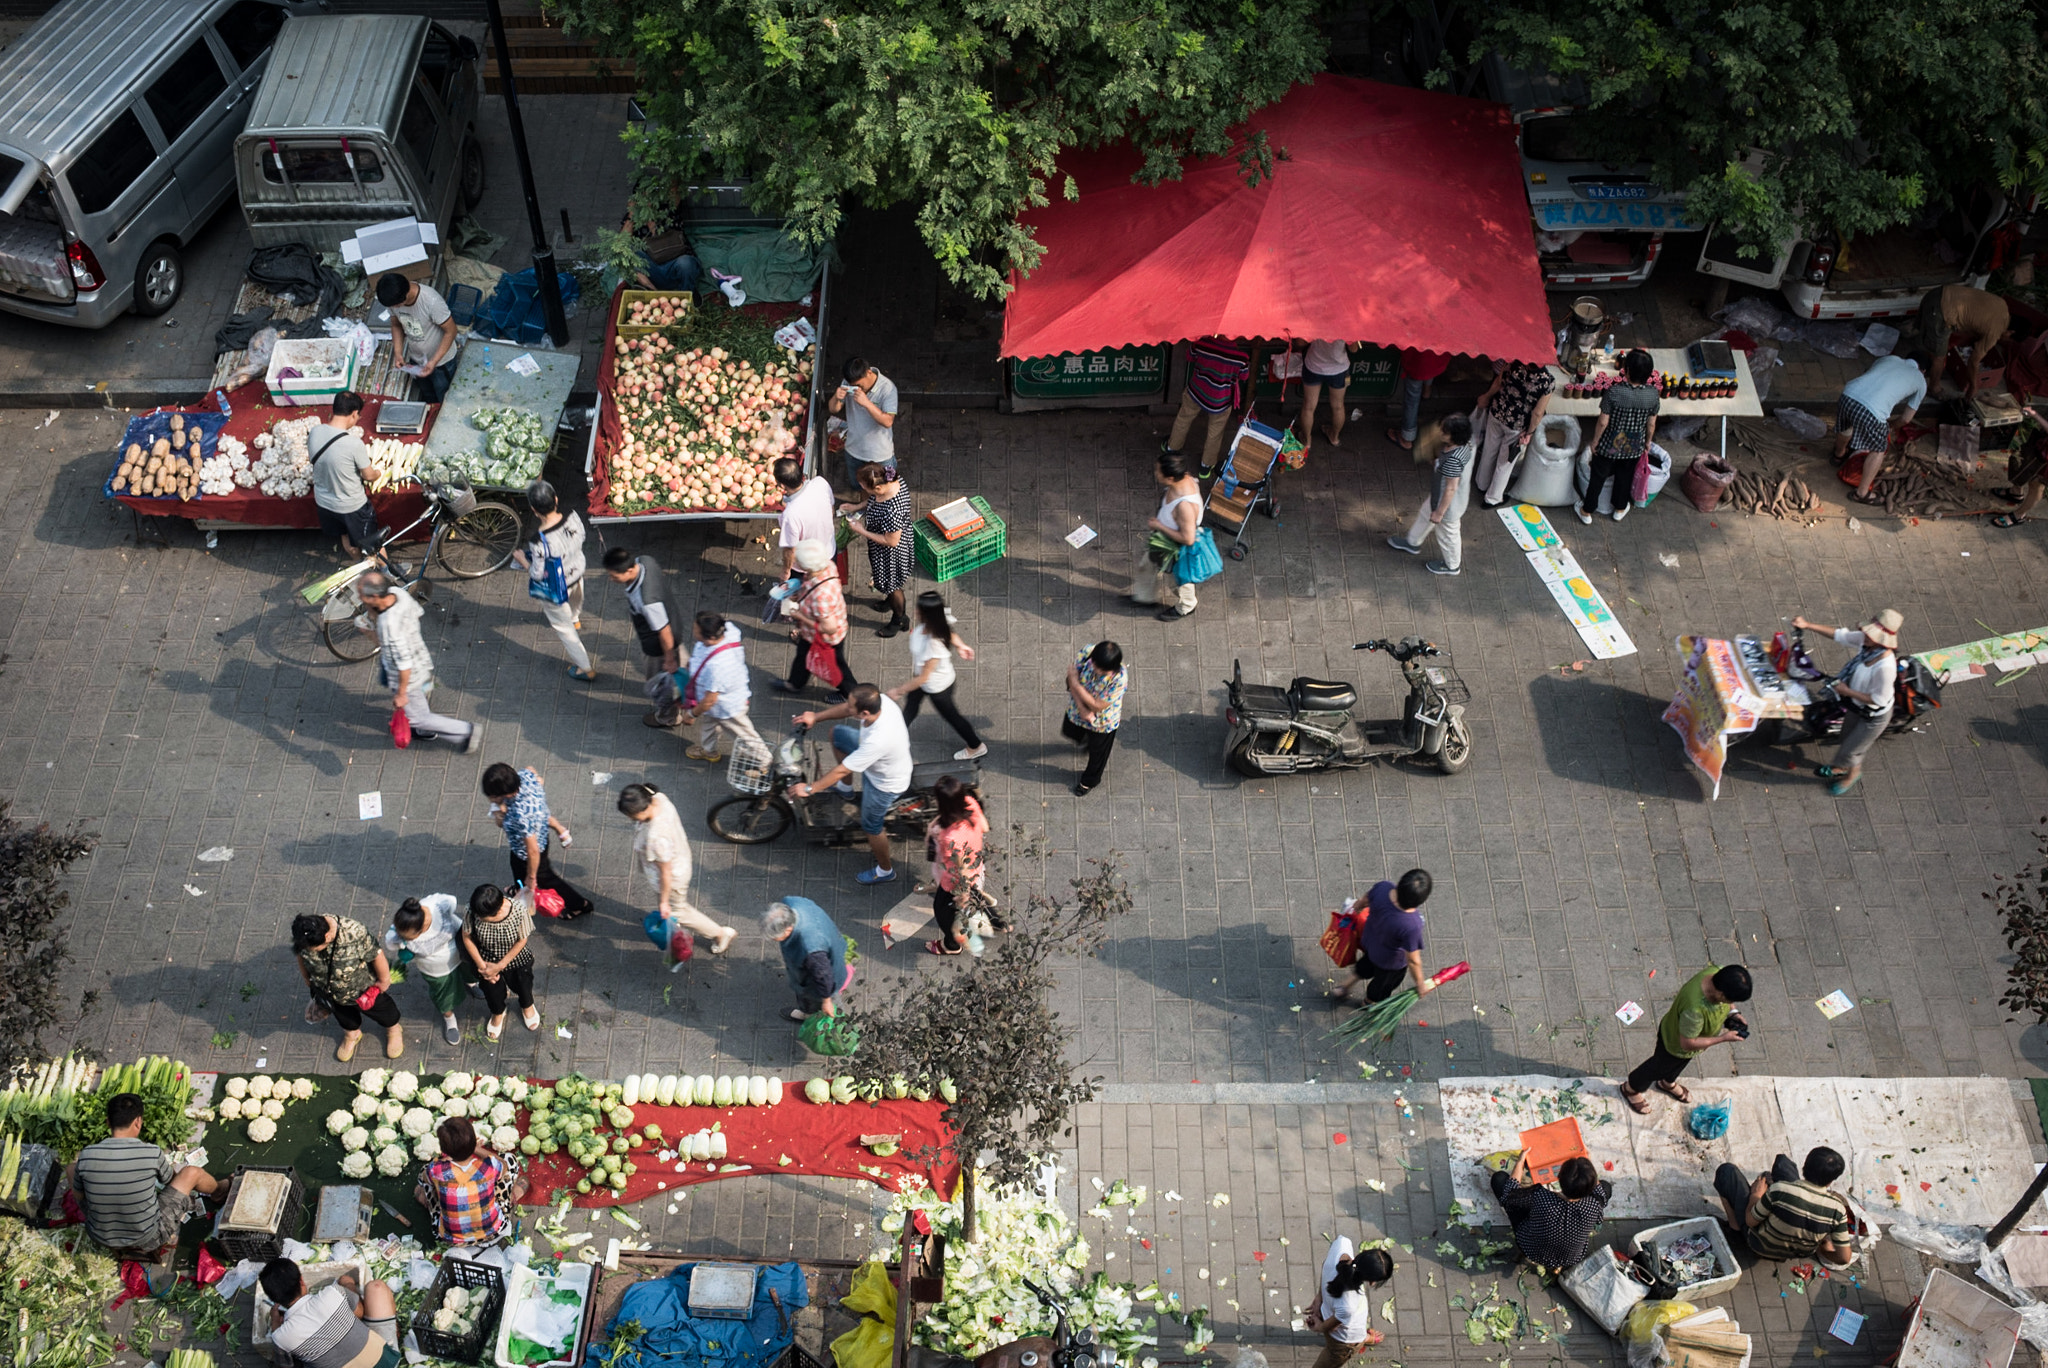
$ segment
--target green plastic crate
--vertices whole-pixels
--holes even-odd
[[[935,581],[944,582],[1004,557],[1007,547],[1006,525],[980,496],[969,496],[969,501],[986,520],[983,528],[955,541],[947,542],[927,519],[919,518],[913,529],[915,559],[922,572]]]

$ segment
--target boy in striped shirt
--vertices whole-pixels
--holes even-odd
[[[1760,1257],[1783,1261],[1816,1257],[1835,1266],[1847,1265],[1855,1257],[1853,1220],[1845,1199],[1828,1186],[1846,1171],[1843,1157],[1831,1148],[1821,1145],[1809,1151],[1802,1168],[1795,1168],[1787,1155],[1777,1155],[1770,1173],[1747,1183],[1734,1163],[1724,1163],[1718,1169],[1713,1183],[1737,1232],[1745,1232],[1749,1248]]]

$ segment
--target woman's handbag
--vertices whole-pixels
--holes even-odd
[[[409,748],[412,738],[412,731],[408,716],[403,708],[395,708],[390,720],[390,730],[395,746],[400,749]]]
[[[805,665],[809,673],[823,680],[832,688],[837,688],[841,682],[842,677],[834,648],[820,637],[814,635],[810,639],[805,658]]]
[[[569,591],[562,558],[550,555],[542,558],[542,574],[538,577],[528,577],[528,592],[530,597],[557,606],[567,603]]]
[[[1322,949],[1338,967],[1349,967],[1357,960],[1359,941],[1366,915],[1366,908],[1354,903],[1330,913],[1330,924],[1321,937]]]
[[[684,232],[672,229],[650,237],[646,240],[642,249],[651,262],[658,265],[664,265],[684,255],[689,249],[688,237]]]
[[[1187,545],[1176,560],[1174,572],[1178,583],[1186,585],[1200,584],[1220,573],[1223,567],[1221,556],[1216,547],[1211,530],[1200,528],[1192,544]]]

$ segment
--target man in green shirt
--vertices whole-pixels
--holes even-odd
[[[1708,966],[1682,986],[1660,1024],[1658,1043],[1651,1057],[1632,1071],[1619,1091],[1637,1114],[1648,1114],[1649,1107],[1645,1092],[1651,1085],[1682,1104],[1690,1101],[1689,1091],[1676,1081],[1693,1059],[1710,1047],[1746,1038],[1750,1028],[1740,1015],[1732,1013],[1732,1005],[1751,999],[1752,979],[1743,966]]]

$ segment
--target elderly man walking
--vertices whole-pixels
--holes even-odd
[[[681,698],[687,723],[709,718],[711,724],[700,731],[700,739],[685,750],[688,758],[714,763],[723,759],[719,740],[721,732],[730,734],[736,743],[744,739],[759,743],[763,742],[748,715],[751,696],[747,665],[739,627],[714,611],[706,610],[696,613],[693,626],[695,637]]]
[[[419,630],[423,611],[405,590],[392,582],[382,571],[369,570],[356,580],[357,598],[376,615],[376,627],[381,653],[381,675],[393,690],[396,707],[405,713],[415,738],[441,738],[460,745],[466,754],[476,749],[480,735],[480,726],[434,713],[428,698],[433,685],[433,660]]]
[[[764,930],[771,940],[779,943],[789,983],[800,1005],[787,1011],[787,1019],[800,1023],[815,1012],[838,1016],[837,997],[851,981],[852,975],[846,960],[846,937],[817,903],[799,896],[789,896],[769,906],[764,917]]]

